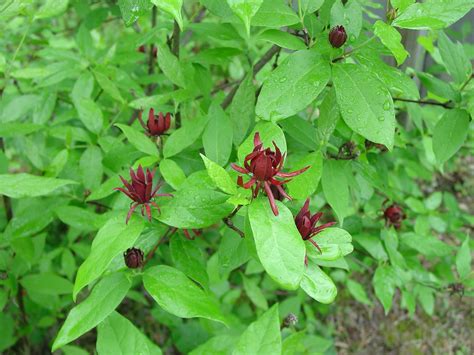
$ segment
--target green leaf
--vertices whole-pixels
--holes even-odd
[[[264,294],[262,292],[258,284],[254,279],[250,279],[241,274],[241,275],[243,281],[243,285],[245,292],[254,305],[261,309],[266,310],[268,309],[268,304]]]
[[[230,106],[228,110],[229,116],[233,126],[233,143],[237,146],[242,143],[247,134],[252,122],[254,121],[255,111],[255,88],[253,84],[253,76],[249,72],[239,86]]]
[[[329,65],[326,59],[322,58],[320,54],[314,50],[302,50],[291,54],[273,71],[264,82],[261,92],[258,98],[256,109],[256,114],[266,120],[277,120],[289,117],[300,112],[315,100],[324,88],[329,80],[331,74]]]
[[[374,57],[374,53],[367,51],[360,51],[355,54],[357,61],[365,67],[369,71],[375,74],[378,78],[391,91],[393,96],[397,96],[412,99],[419,99],[420,97],[418,87],[414,80],[402,71],[383,62],[378,56]]]
[[[308,264],[305,269],[305,273],[301,282],[301,288],[311,297],[317,301],[321,303],[327,304],[332,303],[337,295],[337,289],[334,283],[330,277],[325,273],[321,269],[312,259],[308,259]]]
[[[251,24],[254,26],[259,26],[280,28],[281,27],[295,24],[299,22],[299,19],[295,12],[290,8],[284,0],[264,0],[262,4],[257,12],[251,20]]]
[[[98,229],[105,223],[104,215],[97,214],[89,210],[82,208],[74,206],[61,206],[57,208],[56,207],[55,212],[60,220],[64,223],[80,230],[85,231],[93,231]]]
[[[82,180],[84,187],[91,190],[95,189],[99,187],[101,183],[103,174],[102,155],[101,149],[96,146],[90,146],[85,150],[80,159],[79,164],[79,168]]]
[[[209,284],[209,278],[206,269],[204,256],[201,250],[194,241],[191,241],[179,235],[178,235],[171,238],[170,245],[171,255],[175,266],[189,277],[202,285],[203,287],[208,288]]]
[[[465,52],[463,45],[459,42],[453,43],[443,31],[440,31],[438,35],[439,36],[438,43],[440,54],[446,69],[456,83],[462,85],[472,74],[472,65]]]
[[[237,193],[237,187],[235,181],[232,179],[227,171],[219,165],[209,159],[205,155],[200,154],[201,157],[206,167],[207,172],[209,176],[219,189],[220,189],[224,192],[232,195]]]
[[[346,174],[347,168],[347,162],[338,160],[325,160],[322,175],[322,186],[325,197],[327,201],[334,210],[342,226],[344,218],[350,214],[349,201],[350,203],[349,187]]]
[[[239,337],[232,335],[223,334],[225,335],[218,335],[211,338],[203,344],[200,345],[189,353],[189,355],[207,355],[211,354],[228,355],[232,354],[232,350]]]
[[[469,275],[471,271],[471,263],[472,259],[470,249],[469,243],[471,238],[467,235],[464,241],[458,251],[456,255],[456,268],[458,272],[459,276],[461,280],[466,279]]]
[[[96,348],[99,355],[133,354],[139,352],[144,355],[161,355],[162,353],[160,348],[149,340],[145,335],[126,318],[120,314],[114,311],[97,327],[97,339]]]
[[[114,273],[101,280],[93,289],[91,293],[86,300],[76,306],[70,311],[55,340],[52,347],[53,352],[84,334],[99,324],[118,306],[126,295],[130,288],[131,282],[124,273]]]
[[[121,95],[119,90],[113,81],[111,80],[105,75],[98,71],[94,70],[94,75],[96,79],[96,80],[104,91],[106,93],[111,97],[116,100],[122,103],[126,102],[125,101]]]
[[[285,48],[293,50],[302,50],[306,49],[306,45],[300,38],[290,34],[290,33],[274,29],[269,29],[259,34],[258,39],[263,41],[267,41],[273,44],[275,44],[282,48]]]
[[[410,6],[394,20],[392,24],[398,27],[410,29],[441,29],[449,26],[459,20],[473,8],[472,0],[428,0],[422,3],[417,2]]]
[[[336,92],[337,101],[343,118],[346,123],[352,130],[373,142],[382,144],[391,150],[393,148],[395,128],[395,115],[393,102],[390,93],[374,74],[355,64],[338,64],[333,66],[333,80]]]
[[[29,134],[37,131],[43,128],[42,125],[27,123],[12,122],[2,123],[0,129],[0,137],[6,138],[8,137],[25,136]]]
[[[323,4],[325,0],[300,0],[298,3],[300,6],[301,11],[303,15],[313,13],[319,9]]]
[[[186,175],[181,168],[177,163],[170,159],[163,159],[159,165],[160,172],[163,177],[168,184],[176,190],[179,189],[186,179]]]
[[[70,294],[72,290],[73,285],[70,281],[55,274],[50,272],[35,274],[30,274],[21,279],[20,282],[27,291],[29,293],[40,293],[46,295],[61,295]]]
[[[178,24],[182,32],[183,28],[183,21],[182,17],[181,10],[183,4],[183,0],[151,0],[151,2],[157,6],[160,9],[172,15]]]
[[[172,54],[168,47],[164,45],[158,45],[158,63],[160,68],[168,79],[173,83],[181,87],[186,87],[186,83],[183,71],[183,69],[179,60],[174,54]]]
[[[69,0],[46,0],[44,4],[36,11],[34,18],[37,19],[42,19],[57,16],[65,12],[68,6]]]
[[[243,163],[246,155],[250,154],[253,150],[254,146],[253,142],[255,133],[258,132],[262,141],[265,147],[272,147],[274,150],[273,141],[277,145],[283,154],[287,151],[285,135],[279,126],[271,122],[259,122],[254,128],[252,132],[248,136],[242,143],[238,149],[238,157],[240,162]]]
[[[163,199],[163,206],[161,215],[157,218],[164,223],[179,228],[195,229],[207,227],[217,222],[229,214],[233,210],[233,205],[227,203],[228,195],[215,190],[215,186],[206,171],[199,171],[189,176],[179,191],[175,192],[173,198],[167,198],[168,202]]]
[[[373,279],[373,284],[376,296],[381,302],[387,315],[392,306],[393,298],[397,282],[397,277],[393,268],[387,265],[382,265],[377,267]]]
[[[401,242],[406,245],[424,255],[429,257],[442,256],[450,255],[452,251],[452,247],[438,239],[435,235],[419,235],[411,232],[409,233],[405,233],[401,235]]]
[[[284,132],[293,138],[310,151],[314,151],[319,147],[318,132],[315,127],[311,123],[304,119],[299,116],[293,116],[289,118],[278,122],[282,128],[283,128]]]
[[[321,152],[317,152],[311,153],[305,156],[292,166],[292,170],[297,170],[309,166],[311,167],[302,174],[295,177],[287,184],[290,192],[290,196],[296,199],[304,199],[314,193],[318,186],[322,174],[323,162],[323,158]]]
[[[349,279],[348,281],[347,279],[347,287],[350,293],[358,302],[371,306],[372,302],[368,297],[363,285],[353,280]]]
[[[267,198],[258,198],[251,203],[248,208],[248,213],[250,224],[255,241],[257,252],[260,260],[267,273],[282,287],[293,290],[297,288],[302,278],[304,271],[305,246],[294,222],[294,217],[284,204],[279,201],[276,201],[279,212],[279,216],[274,216]]]
[[[206,156],[213,161],[222,166],[226,165],[232,150],[233,134],[233,128],[230,120],[217,101],[214,101],[209,110],[208,115],[208,122],[202,137],[203,144]]]
[[[312,239],[318,244],[322,251],[322,254],[313,246],[308,243],[308,257],[320,260],[335,260],[352,252],[353,250],[351,235],[343,229],[334,227],[332,228],[327,228],[323,230],[315,236]]]
[[[207,114],[206,116],[199,116],[191,120],[184,125],[180,128],[173,132],[167,139],[163,149],[163,154],[165,158],[171,157],[179,153],[194,143],[199,137],[203,131],[206,125],[208,118]]]
[[[79,118],[87,129],[95,134],[99,134],[102,129],[104,121],[102,111],[95,101],[89,98],[84,97],[77,100],[74,100],[74,104],[78,113]]]
[[[32,175],[24,173],[18,174],[0,174],[0,195],[4,195],[13,198],[19,198],[43,196],[51,194],[56,190],[64,186],[72,184],[77,184],[77,182],[70,180],[58,179],[46,177]]]
[[[422,72],[417,72],[418,77],[427,90],[440,97],[443,98],[455,101],[458,101],[460,97],[460,93],[458,91],[454,90],[450,83],[440,79],[436,77],[431,74]]]
[[[280,329],[280,324],[278,308],[278,304],[275,305],[258,318],[257,320],[250,324],[240,337],[238,342],[233,351],[232,355],[265,354],[280,354],[282,345]]]
[[[397,65],[401,65],[405,60],[409,54],[405,49],[401,41],[402,38],[400,33],[396,29],[382,21],[378,20],[374,25],[374,33],[381,41],[392,53],[397,61]]]
[[[124,124],[116,124],[117,127],[121,129],[131,144],[138,150],[146,154],[153,156],[159,156],[157,146],[143,133],[139,131],[134,129],[134,128]]]
[[[241,19],[245,26],[247,34],[250,35],[250,23],[252,18],[257,12],[262,4],[263,0],[227,0],[227,2],[232,11]]]
[[[326,146],[335,129],[340,117],[340,113],[339,108],[337,104],[335,90],[333,87],[327,94],[319,107],[320,115],[317,120],[317,131],[321,146]]]
[[[124,21],[126,26],[130,26],[138,20],[140,16],[144,15],[149,13],[153,5],[150,0],[119,0],[118,3]]]
[[[220,322],[226,324],[226,319],[220,310],[219,305],[215,297],[198,286],[183,273],[177,269],[164,265],[158,265],[150,268],[146,270],[143,276],[144,285],[146,289],[157,303],[166,311],[181,318],[189,318],[200,317]]]
[[[143,220],[132,218],[127,226],[124,220],[125,216],[112,219],[105,224],[98,232],[92,243],[90,254],[78,269],[74,286],[73,295],[74,301],[79,292],[84,287],[88,285],[93,281],[100,277],[115,257],[121,254],[129,248],[132,247],[140,235],[144,227]]]
[[[466,111],[459,109],[454,109],[446,111],[436,125],[433,132],[433,150],[437,160],[441,164],[442,164],[452,157],[460,148],[466,139],[469,129],[469,115]]]
[[[338,25],[343,25],[348,36],[348,42],[352,42],[359,37],[362,27],[362,22],[363,18],[362,13],[362,8],[358,1],[353,1],[347,2],[344,6],[341,0],[337,0],[331,8],[330,17],[330,27],[332,28]]]

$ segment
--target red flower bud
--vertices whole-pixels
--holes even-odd
[[[145,45],[141,45],[137,50],[138,52],[145,53],[146,51]]]
[[[393,225],[396,229],[400,229],[402,221],[406,218],[406,216],[401,207],[396,204],[392,204],[392,205],[385,209],[384,214],[385,221],[387,226],[389,226]]]
[[[313,215],[312,216],[309,210],[309,205],[310,199],[308,198],[298,214],[295,218],[295,223],[300,234],[303,240],[308,240],[321,252],[320,248],[316,242],[312,240],[312,238],[326,228],[330,227],[337,222],[330,222],[317,227],[316,225],[324,213],[320,212]]]
[[[347,35],[344,27],[340,25],[333,28],[332,28],[329,34],[329,41],[334,48],[340,48],[345,43],[347,39]]]
[[[157,115],[154,114],[154,110],[152,107],[149,111],[147,124],[144,123],[141,116],[143,114],[140,112],[138,117],[140,122],[142,126],[146,131],[147,135],[152,136],[158,136],[162,135],[168,131],[170,127],[171,121],[171,117],[169,112],[164,116],[162,112]]]
[[[124,260],[127,267],[133,269],[141,267],[143,264],[144,255],[143,251],[137,248],[129,248],[124,254]]]

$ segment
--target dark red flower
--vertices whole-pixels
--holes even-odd
[[[238,185],[246,189],[252,188],[254,199],[258,194],[260,189],[264,190],[269,200],[274,215],[278,216],[278,210],[275,201],[275,197],[271,190],[272,185],[278,190],[281,195],[290,200],[292,199],[283,189],[282,185],[290,181],[290,178],[297,176],[307,170],[309,166],[294,172],[288,173],[281,172],[284,162],[285,154],[282,155],[280,150],[274,141],[275,152],[268,148],[264,148],[258,132],[254,135],[254,150],[244,158],[244,168],[232,163],[231,165],[233,169],[242,174],[250,175],[250,180],[245,183],[240,175],[237,181]],[[277,178],[288,178],[285,180],[277,180]]]
[[[146,51],[146,49],[145,45],[142,45],[138,47],[137,51],[143,53],[147,52]]]
[[[330,222],[316,227],[316,225],[324,213],[320,212],[313,215],[312,216],[309,210],[309,205],[310,199],[308,198],[296,217],[295,218],[295,223],[300,234],[303,240],[309,240],[321,253],[321,249],[318,245],[312,238],[326,228],[333,226],[337,222]]]
[[[340,48],[345,43],[347,39],[347,35],[344,27],[340,25],[339,25],[332,28],[329,34],[329,41],[334,48]]]
[[[191,231],[193,232],[194,236],[195,237],[191,236],[191,235],[188,229],[182,229],[184,236],[189,240],[194,240],[194,239],[202,234],[201,230],[197,229],[192,229]]]
[[[144,45],[142,45],[138,47],[137,51],[141,53],[146,53],[147,49],[146,51],[146,46]],[[157,58],[157,47],[153,46],[152,49],[153,57],[156,58]]]
[[[127,267],[133,269],[141,267],[143,264],[144,255],[143,251],[137,248],[130,248],[125,252],[124,253],[124,260]]]
[[[390,226],[393,225],[396,229],[400,229],[402,221],[406,218],[406,216],[401,207],[395,203],[387,207],[384,211],[384,217],[386,225],[386,226]]]
[[[154,189],[153,187],[153,179],[155,172],[148,169],[145,172],[140,164],[136,172],[136,173],[130,168],[131,183],[130,183],[121,176],[119,177],[123,183],[125,188],[116,188],[114,189],[122,192],[134,201],[131,205],[126,220],[127,224],[132,214],[137,207],[141,205],[141,214],[144,215],[144,210],[146,210],[147,217],[151,222],[151,211],[150,204],[157,208],[160,211],[159,207],[152,199],[158,196],[167,196],[172,197],[172,195],[167,193],[163,194],[158,194],[157,192],[161,185],[159,182]]]
[[[140,111],[138,118],[143,128],[145,129],[148,136],[158,136],[162,135],[168,131],[170,127],[171,121],[171,116],[169,112],[164,116],[162,112],[157,115],[154,114],[154,110],[152,107],[149,111],[147,123],[146,126],[142,119],[142,114]]]

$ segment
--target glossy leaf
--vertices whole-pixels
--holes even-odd
[[[159,165],[160,172],[163,177],[167,183],[173,187],[174,189],[178,190],[185,181],[186,179],[186,175],[178,164],[174,161],[170,159],[163,159]]]
[[[172,15],[178,24],[181,30],[183,30],[183,20],[182,16],[181,9],[183,5],[183,0],[152,0],[150,1],[160,9]]]
[[[374,74],[361,68],[362,67],[352,64],[338,64],[333,66],[333,79],[336,92],[337,101],[341,112],[342,117],[346,123],[352,130],[373,142],[383,144],[391,150],[394,143],[395,121],[394,105],[390,93]]]
[[[304,271],[305,246],[294,222],[293,216],[289,210],[280,202],[276,201],[279,212],[279,216],[274,216],[269,204],[267,198],[262,197],[253,201],[248,208],[248,215],[258,255],[261,262],[267,273],[282,287],[289,289],[296,289],[301,281]]]
[[[279,318],[278,305],[276,304],[262,315],[255,321],[248,326],[241,336],[232,354],[234,355],[243,354],[281,354],[281,345],[280,322]]]
[[[202,228],[207,227],[217,222],[229,214],[233,210],[233,205],[227,203],[228,195],[215,190],[215,186],[205,171],[201,171],[190,175],[179,191],[175,192],[173,198],[168,199],[168,202],[163,201],[162,207],[162,211],[158,218],[163,223],[179,228]]]
[[[0,174],[0,195],[4,195],[13,198],[19,198],[43,196],[51,194],[56,190],[68,185],[77,184],[77,182],[70,180],[52,178],[32,175],[24,173],[17,174]]]
[[[136,327],[126,318],[120,314],[114,311],[97,327],[97,340],[96,347],[99,355],[116,355],[121,354],[125,355],[134,353],[138,351],[142,354],[151,355],[161,355],[162,353],[160,348],[154,344]]]
[[[301,169],[307,166],[311,167],[300,175],[293,178],[287,185],[289,189],[290,196],[296,199],[304,199],[313,194],[318,187],[323,168],[323,158],[321,152],[315,152],[307,155],[297,162],[292,168],[295,170]]]
[[[178,270],[169,266],[163,265],[152,267],[146,270],[143,276],[144,286],[153,298],[164,310],[181,318],[189,318],[200,317],[221,322],[225,324],[226,320],[220,309],[216,299],[213,295],[203,290],[188,278],[185,274]]]
[[[377,268],[374,275],[373,280],[372,280],[376,296],[381,302],[387,315],[392,306],[393,298],[397,282],[397,278],[394,270],[391,266],[383,265]]]
[[[205,152],[207,157],[221,166],[225,166],[228,160],[232,150],[233,132],[232,123],[226,114],[217,102],[215,102],[210,107],[208,115],[209,116],[207,125],[203,133],[202,139]]]
[[[125,223],[125,216],[112,219],[101,228],[92,242],[91,251],[89,255],[79,268],[77,274],[74,286],[73,298],[75,299],[80,290],[102,275],[114,258],[133,246],[144,227],[143,222],[137,219],[131,219],[127,225]]]
[[[467,56],[464,49],[462,44],[458,42],[454,43],[448,37],[443,31],[439,31],[439,37],[438,42],[440,54],[446,68],[446,69],[456,83],[462,85],[472,74],[472,65]]]
[[[322,175],[322,186],[325,197],[328,202],[334,210],[341,224],[342,224],[345,217],[349,215],[350,211],[349,202],[350,202],[349,187],[345,171],[347,170],[347,162],[336,160],[326,160],[324,163]]]
[[[472,0],[428,0],[422,3],[416,2],[410,6],[394,20],[393,25],[403,28],[412,29],[441,29],[447,27],[460,19],[473,8]]]
[[[330,68],[328,62],[320,54],[313,50],[302,50],[289,55],[271,74],[264,82],[262,89],[258,98],[256,109],[256,114],[266,120],[277,120],[289,117],[300,112],[308,106],[321,92],[326,85],[330,77]]]
[[[209,176],[212,180],[216,186],[224,192],[229,194],[233,194],[237,193],[237,187],[236,182],[232,179],[227,171],[219,165],[209,159],[205,155],[200,154],[203,161],[206,167]]]
[[[144,133],[137,130],[127,125],[121,124],[116,124],[117,127],[120,128],[129,141],[135,148],[144,153],[153,156],[158,156],[158,152],[157,147]]]
[[[469,115],[466,111],[458,109],[451,110],[447,110],[435,126],[433,134],[433,148],[437,161],[442,164],[452,157],[461,147],[467,137],[469,124]]]
[[[305,273],[303,278],[301,282],[301,288],[311,297],[317,301],[326,304],[332,303],[337,295],[337,289],[334,283],[330,277],[320,269],[320,268],[313,260],[309,259],[308,264],[305,269]]]
[[[392,53],[397,61],[397,65],[401,65],[405,60],[409,54],[405,49],[401,41],[402,38],[400,33],[396,29],[382,21],[378,20],[374,25],[374,33],[381,41]]]
[[[464,241],[459,248],[456,257],[456,268],[459,275],[461,279],[467,278],[471,272],[471,264],[472,258],[470,250],[470,245],[469,247],[470,239],[467,235]]]
[[[130,288],[131,282],[124,273],[114,273],[101,280],[93,289],[91,293],[86,300],[76,306],[70,311],[55,340],[52,346],[53,352],[84,334],[96,326],[101,322],[119,305],[126,295]]]
[[[261,5],[264,0],[226,0],[229,6],[234,13],[241,19],[245,26],[247,34],[250,35],[250,23],[252,18],[257,12]]]

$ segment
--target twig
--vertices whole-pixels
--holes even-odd
[[[228,217],[223,218],[223,222],[231,229],[233,230],[240,235],[241,238],[244,238],[245,236],[244,232],[234,225],[232,219],[243,206],[244,205],[238,205],[232,212],[232,213],[227,216]]]
[[[272,58],[275,54],[279,52],[281,48],[279,46],[273,45],[262,57],[254,66],[253,69],[253,76],[255,76]],[[233,99],[241,83],[244,79],[243,77],[239,82],[238,85],[234,86],[234,87],[225,98],[221,105],[222,108],[225,109],[229,106]]]
[[[171,50],[174,55],[179,59],[180,53],[180,28],[177,22],[178,21],[174,21],[173,32],[171,46]],[[175,125],[178,129],[181,125],[181,116],[179,110],[175,115]],[[175,85],[173,85],[174,89],[175,89],[179,88]]]
[[[461,86],[460,91],[463,91],[464,89],[468,84],[474,76],[474,74],[471,74],[471,75],[465,83]]]
[[[143,262],[142,269],[143,269],[146,264],[152,259],[158,247],[165,242],[177,231],[177,228],[173,227],[169,227],[163,236],[159,240],[155,246],[153,248],[147,255],[145,261]]]
[[[393,98],[394,101],[408,102],[413,103],[423,104],[432,105],[441,106],[447,109],[452,109],[453,107],[449,105],[450,103],[450,101],[443,103],[432,101],[421,100],[417,100],[402,98]]]
[[[148,74],[151,75],[154,73],[155,64],[154,51],[154,47],[153,43],[151,43],[149,48],[148,69]],[[151,26],[152,30],[155,26],[156,28],[157,14],[157,7],[153,5],[151,20]],[[151,82],[147,87],[146,91],[147,95],[151,94],[151,93],[154,89],[155,85]]]

